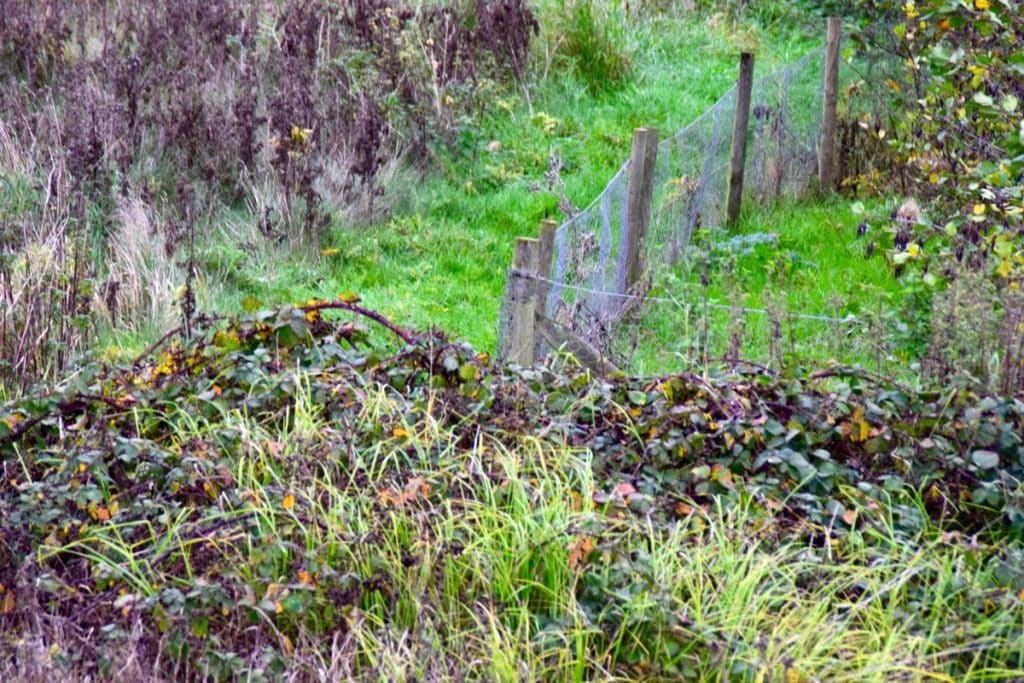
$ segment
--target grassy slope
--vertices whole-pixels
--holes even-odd
[[[661,19],[633,33],[636,77],[628,86],[596,98],[560,68],[553,71],[561,76],[542,81],[533,92],[534,117],[520,96],[501,99],[461,155],[442,154],[443,172],[418,177],[407,170],[390,182],[389,191],[397,206],[389,221],[366,226],[340,225],[325,244],[333,253],[317,258],[299,251],[278,255],[272,265],[242,266],[213,305],[232,312],[246,295],[274,304],[357,291],[370,306],[417,327],[438,326],[482,349],[494,349],[498,311],[515,236],[532,234],[541,218],[558,216],[557,197],[530,192],[529,182],[542,179],[551,152],[561,156],[567,196],[578,206],[585,206],[601,189],[628,154],[632,128],[647,124],[672,132],[698,116],[735,82],[736,53],[723,30],[685,14],[683,19]],[[822,279],[834,279],[830,273],[847,272],[849,280],[881,281],[878,268],[850,255],[861,247],[850,247],[855,222],[839,202],[826,208],[799,205],[750,217],[749,227],[781,233],[784,247],[820,264]],[[758,54],[758,73],[763,73],[804,53],[814,42],[795,36],[764,42]],[[793,280],[790,300],[793,310],[821,311],[822,287],[810,280]],[[821,221],[844,222],[845,230],[824,229],[836,259],[822,259]],[[231,246],[219,245],[213,250],[230,262],[246,262]],[[676,316],[657,313],[657,324],[671,333],[677,326]],[[749,279],[751,297],[757,301],[760,284],[756,276]],[[493,140],[502,146],[496,154],[485,148]],[[756,260],[747,265],[751,273],[759,270]],[[864,296],[854,288],[850,297]]]

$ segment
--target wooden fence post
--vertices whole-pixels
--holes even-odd
[[[651,217],[654,180],[659,139],[659,131],[655,128],[644,127],[635,129],[634,133],[627,188],[626,233],[625,283],[627,291],[633,289],[643,277],[643,255],[645,240]]]
[[[507,362],[525,367],[533,365],[535,358],[537,298],[537,282],[535,278],[538,270],[539,256],[539,243],[537,239],[519,237],[516,242],[510,277],[514,278],[511,289],[511,306],[509,326],[509,348]]]
[[[727,204],[727,224],[734,227],[739,219],[741,206],[746,158],[746,147],[749,119],[754,67],[754,57],[752,53],[745,52],[741,54],[732,144],[732,151]]]
[[[554,220],[546,219],[541,221],[539,228],[538,247],[538,260],[536,288],[536,314],[543,316],[547,316],[547,305],[550,288],[549,280],[551,275],[552,260],[554,255],[554,245],[558,225]],[[543,359],[543,341],[539,333],[536,340],[534,360],[539,361]]]
[[[821,190],[827,193],[834,190],[836,180],[835,157],[836,117],[840,44],[841,34],[841,18],[830,16],[827,20],[827,34],[825,54],[823,96],[823,114],[819,154],[819,179]]]

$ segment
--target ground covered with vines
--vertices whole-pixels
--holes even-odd
[[[701,623],[682,606],[693,599],[659,571],[659,552],[686,563],[686,546],[671,543],[683,529],[703,539],[729,518],[727,534],[743,548],[787,548],[814,562],[787,590],[814,596],[834,565],[869,567],[887,552],[934,542],[962,551],[984,586],[952,582],[940,601],[928,602],[936,578],[908,575],[898,593],[871,598],[926,613],[931,648],[898,666],[917,671],[1019,671],[1023,665],[1024,567],[1024,400],[975,394],[963,387],[919,393],[846,367],[783,377],[751,365],[652,379],[597,379],[563,359],[536,370],[496,367],[488,356],[436,333],[409,333],[347,298],[198,324],[187,342],[174,335],[128,366],[90,365],[59,385],[0,408],[0,647],[17,676],[47,669],[112,676],[127,658],[147,674],[228,677],[317,671],[370,678],[391,677],[382,654],[395,634],[430,634],[410,662],[420,677],[502,678],[493,660],[460,661],[444,639],[474,633],[492,618],[517,635],[531,655],[511,663],[510,681],[529,667],[529,675],[712,676],[740,680],[765,670],[807,681],[843,663],[839,655],[800,665],[768,657],[769,645]],[[852,581],[830,597],[847,606],[835,618],[855,620],[868,585]],[[391,327],[401,348],[375,352],[367,322]],[[562,660],[574,637],[579,661]],[[339,311],[361,313],[356,320],[337,321]]]

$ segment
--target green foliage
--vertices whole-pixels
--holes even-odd
[[[573,60],[575,71],[593,95],[619,87],[628,81],[633,72],[632,59],[628,45],[628,29],[619,9],[615,4],[596,2],[592,0],[563,0],[562,10],[566,27],[561,46],[562,53]]]
[[[1020,539],[1024,532],[1024,402],[976,395],[961,387],[921,394],[840,367],[800,381],[755,372],[600,382],[578,370],[515,371],[492,367],[488,357],[433,333],[387,358],[368,349],[365,329],[324,319],[330,306],[351,306],[351,296],[204,326],[190,344],[174,343],[127,367],[86,369],[61,387],[0,408],[0,539],[3,624],[0,642],[16,648],[6,623],[32,623],[44,629],[55,618],[63,634],[101,633],[104,644],[70,635],[59,643],[57,663],[70,671],[114,665],[104,654],[127,642],[154,652],[181,676],[231,678],[259,669],[280,672],[338,656],[341,678],[421,677],[429,670],[492,680],[524,666],[540,677],[578,680],[610,672],[626,677],[705,677],[725,667],[737,676],[795,668],[808,678],[916,668],[966,679],[993,670],[1019,672]],[[889,599],[922,616],[899,626],[881,598],[899,586]],[[906,651],[870,644],[880,624]],[[343,654],[326,652],[331,639],[347,633],[355,640]],[[762,642],[766,633],[790,643],[783,658]],[[428,639],[395,652],[401,632]],[[853,643],[864,651],[856,659],[841,656]]]
[[[921,267],[932,262],[931,277],[950,277],[949,262],[954,260],[989,269],[994,276],[1012,284],[1023,261],[1018,240],[1024,214],[1021,189],[1024,178],[1024,145],[1021,108],[1024,77],[1024,24],[1015,3],[981,0],[969,3],[946,0],[929,0],[914,3],[892,2],[867,4],[853,1],[851,17],[860,23],[853,36],[863,50],[883,53],[897,59],[900,66],[884,83],[867,84],[888,93],[892,106],[889,149],[906,165],[910,193],[930,203],[923,216],[893,228],[895,232],[911,230],[919,255],[907,239],[893,256],[898,265],[909,261]]]

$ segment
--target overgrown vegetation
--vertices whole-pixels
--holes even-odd
[[[167,314],[176,286],[185,285],[185,312],[194,313],[198,293],[195,234],[218,228],[227,207],[243,205],[265,240],[300,240],[317,249],[331,218],[324,205],[359,208],[373,215],[381,171],[403,159],[412,162],[428,158],[435,147],[452,143],[464,118],[478,115],[483,100],[507,77],[522,83],[537,22],[524,1],[434,3],[380,2],[280,2],[256,4],[227,0],[155,4],[98,0],[55,7],[46,2],[5,2],[0,9],[0,179],[13,190],[1,204],[3,257],[0,271],[7,302],[1,322],[5,379],[16,384],[66,368],[66,358],[83,350],[99,318],[117,326],[119,319],[141,317],[158,325]],[[46,252],[53,271],[40,281],[18,272],[31,267],[34,252]]]
[[[1021,297],[1021,18],[1013,2],[620,2],[609,0],[175,2],[166,5],[116,0],[65,3],[0,1],[0,611],[0,677],[4,680],[878,680],[1016,680],[1024,678],[1024,402],[1024,306]],[[759,71],[802,54],[821,38],[819,11],[842,12],[848,36],[840,158],[848,174],[836,198],[747,209],[740,231],[700,230],[691,272],[656,273],[650,293],[674,302],[643,310],[631,352],[648,378],[595,379],[557,352],[543,369],[502,368],[491,361],[499,296],[514,237],[589,202],[626,156],[631,128],[648,124],[674,131],[699,115],[734,82],[736,47],[756,47]]]
[[[882,186],[910,198],[902,210],[874,218],[875,227],[887,233],[892,245],[886,255],[905,284],[908,316],[903,317],[919,340],[930,340],[921,355],[928,378],[940,382],[956,374],[968,374],[981,385],[1008,392],[1021,390],[1024,366],[1020,269],[1024,261],[1020,237],[1024,228],[1024,120],[1020,111],[1024,95],[1024,27],[1018,2],[927,0],[920,2],[854,2],[828,3],[827,11],[842,10],[855,29],[851,35],[861,53],[888,66],[872,82],[860,81],[855,87],[873,92],[876,101],[886,104],[860,119],[860,126],[887,160],[880,162],[893,173],[892,184]]]
[[[1024,531],[1024,404],[952,387],[947,392],[918,393],[838,367],[801,382],[744,370],[730,375],[599,382],[575,369],[512,372],[491,368],[487,356],[429,334],[387,359],[368,353],[359,325],[326,321],[330,308],[359,308],[347,302],[314,302],[200,330],[194,345],[164,347],[132,366],[88,369],[57,392],[10,406],[0,417],[0,441],[5,463],[0,534],[7,567],[0,576],[7,674],[148,677],[318,676],[378,679],[588,680],[595,678],[914,680],[926,676],[985,680],[1023,672],[1021,536]]]

